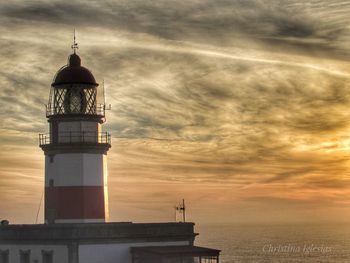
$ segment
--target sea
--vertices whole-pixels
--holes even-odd
[[[250,263],[293,263],[297,262],[324,263],[328,262],[333,263],[350,263],[350,224],[314,224],[260,225],[203,225],[197,224],[195,230],[199,234],[196,239],[195,245],[219,249],[221,250],[220,259],[220,263],[241,263],[245,262]]]

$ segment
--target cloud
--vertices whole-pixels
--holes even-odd
[[[346,20],[342,14],[346,14],[347,6],[335,6],[332,0],[321,4],[316,2],[301,6],[299,1],[279,2],[270,2],[268,6],[263,2],[258,0],[240,1],[231,1],[221,0],[214,3],[210,1],[195,1],[179,2],[170,8],[168,1],[149,2],[136,0],[135,1],[93,2],[69,1],[36,1],[28,3],[17,2],[9,4],[3,3],[1,8],[4,22],[10,23],[14,21],[18,24],[22,21],[31,22],[36,21],[45,23],[66,25],[103,27],[124,30],[136,33],[150,34],[161,38],[175,40],[203,41],[218,45],[230,45],[234,43],[243,45],[247,43],[246,39],[259,39],[267,45],[274,45],[277,49],[282,45],[284,49],[289,45],[289,50],[296,49],[300,52],[304,51],[318,53],[332,53],[340,55],[346,53],[343,44],[343,37],[348,38],[348,32],[341,26]],[[323,12],[336,12],[335,16],[325,16]]]
[[[133,185],[137,182],[168,184],[171,194],[161,191],[154,192],[137,188],[141,196],[154,201],[161,196],[169,202],[176,198],[179,184],[196,184],[203,191],[215,188],[214,193],[203,197],[199,190],[190,198],[208,200],[217,194],[226,202],[240,200],[238,196],[231,194],[220,195],[221,187],[228,185],[227,192],[244,191],[251,196],[263,186],[262,194],[268,200],[277,193],[287,200],[298,199],[301,192],[308,192],[304,200],[315,198],[309,191],[347,191],[349,109],[349,66],[347,61],[349,50],[346,44],[349,34],[346,24],[348,6],[337,6],[335,1],[305,3],[298,1],[273,1],[267,5],[262,1],[190,1],[171,4],[167,1],[139,1],[89,2],[45,1],[1,3],[0,49],[0,82],[1,86],[0,103],[1,146],[12,147],[25,146],[24,152],[29,155],[35,149],[35,158],[42,158],[36,142],[37,133],[46,131],[44,107],[48,97],[50,84],[56,71],[66,63],[70,45],[72,28],[77,28],[82,63],[92,71],[100,83],[105,79],[107,102],[112,104],[112,110],[108,112],[105,128],[113,133],[113,146],[109,154],[109,163],[111,186],[118,187],[118,182]],[[3,155],[0,162],[8,173],[1,175],[2,196],[11,197],[16,180],[9,180],[9,174],[20,174],[25,181],[42,168],[41,162],[31,160],[19,164],[16,158],[24,156],[13,151],[10,156]],[[120,194],[112,193],[112,200],[126,200],[135,194],[135,207],[141,208],[145,203],[138,203],[136,192],[126,190]],[[296,190],[287,198],[283,187],[292,185]],[[21,165],[26,168],[24,173],[19,170]]]

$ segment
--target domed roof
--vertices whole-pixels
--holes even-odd
[[[86,68],[82,66],[81,65],[81,60],[79,56],[74,53],[69,56],[68,63],[69,64],[65,66],[60,69],[56,74],[53,81],[52,86],[55,86],[65,84],[88,84],[97,86],[99,84],[97,84],[95,79],[91,72]]]

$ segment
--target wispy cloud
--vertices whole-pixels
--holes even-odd
[[[4,153],[0,159],[3,169],[0,176],[1,197],[9,199],[15,193],[17,205],[21,197],[17,185],[21,185],[33,207],[37,205],[38,195],[30,197],[29,192],[41,188],[42,172],[42,155],[37,146],[37,133],[46,131],[44,105],[47,101],[50,84],[55,73],[67,61],[73,28],[77,29],[82,63],[91,70],[100,82],[104,77],[108,103],[112,103],[112,110],[108,112],[106,128],[113,132],[113,145],[109,157],[110,188],[119,189],[119,184],[136,188],[111,193],[111,202],[122,206],[122,202],[131,199],[137,212],[125,213],[142,220],[142,207],[161,208],[159,214],[163,213],[167,202],[173,202],[182,195],[189,196],[199,207],[217,196],[217,210],[237,209],[247,202],[257,209],[259,205],[278,208],[282,202],[274,201],[277,195],[295,211],[295,199],[316,210],[336,203],[349,191],[348,172],[350,83],[348,12],[350,5],[342,1],[271,1],[267,4],[260,0],[230,1],[149,1],[129,1],[29,1],[15,1],[0,4],[0,58],[0,101],[1,144]],[[6,210],[14,219],[18,216],[13,208],[0,206],[0,211]],[[153,192],[152,184],[161,184],[166,190]],[[144,182],[148,188],[137,187],[137,182]],[[314,202],[316,193],[321,193],[319,203]],[[285,187],[293,188],[286,194]],[[196,185],[196,191],[187,185]],[[156,200],[164,198],[161,205]],[[144,198],[150,202],[137,201]],[[330,197],[335,202],[326,202]]]

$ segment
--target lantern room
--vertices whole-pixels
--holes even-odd
[[[60,69],[55,76],[51,87],[49,101],[47,107],[47,117],[58,115],[95,115],[104,116],[104,104],[98,104],[97,97],[97,90],[98,84],[90,71],[81,65],[81,59],[75,52],[68,57],[68,64]]]

